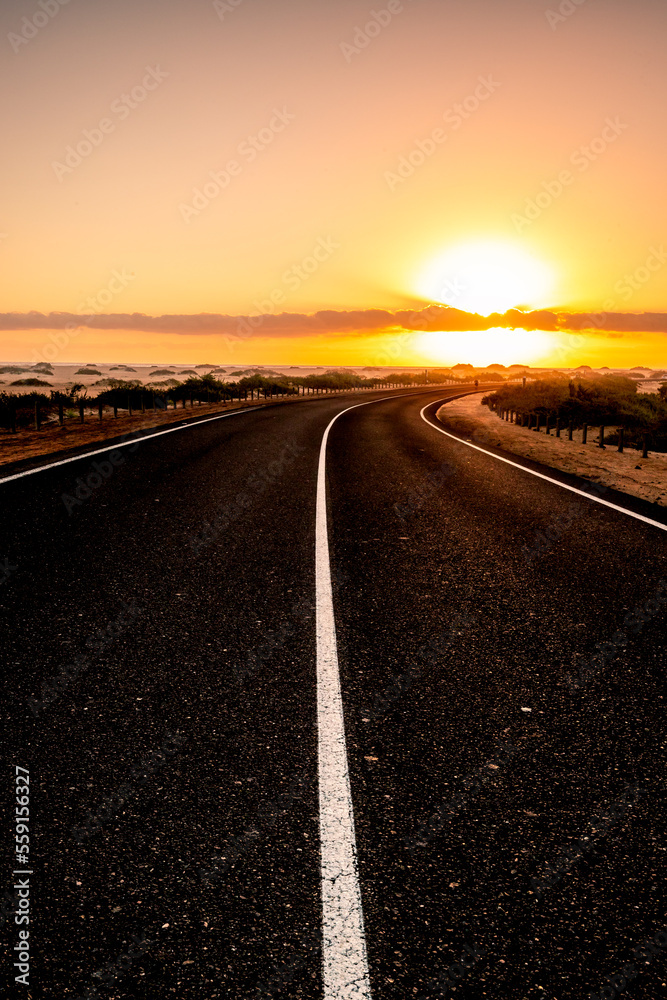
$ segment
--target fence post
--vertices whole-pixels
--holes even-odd
[[[558,416],[556,419],[556,429],[555,433],[557,438],[560,438],[561,434],[561,430],[560,419]]]
[[[550,417],[548,414],[546,417],[545,429],[545,433],[546,435],[550,435]]]
[[[619,453],[623,453],[624,449],[624,429],[622,426],[619,430],[619,434],[618,451]]]
[[[132,417],[132,412],[131,395],[128,394],[128,415]]]
[[[569,425],[568,434],[568,438],[571,442],[573,439],[574,421],[570,419]]]
[[[603,424],[600,428],[599,439],[599,443],[598,447],[603,449],[605,448],[604,439],[605,428]]]
[[[64,408],[62,400],[59,400],[58,407],[58,416],[59,426],[63,426],[64,422]]]
[[[583,423],[582,434],[582,444],[586,444],[587,442],[587,435],[588,427],[587,423]]]
[[[84,422],[84,405],[83,400],[79,400],[79,421],[82,425]]]
[[[98,401],[98,410],[99,420],[102,421],[103,419],[103,403],[100,401]]]
[[[541,414],[538,413],[536,416],[536,432],[538,433],[540,432],[541,424]]]
[[[118,418],[118,406],[116,401],[114,401],[113,408],[113,412],[114,418]]]
[[[643,437],[643,443],[642,458],[648,458],[648,435],[644,434]]]

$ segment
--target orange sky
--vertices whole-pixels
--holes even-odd
[[[433,301],[484,314],[518,307],[568,313],[667,313],[664,182],[667,152],[664,118],[666,10],[663,0],[586,0],[578,6],[529,0],[381,0],[377,3],[238,0],[186,5],[168,0],[67,3],[22,1],[0,12],[6,45],[0,80],[9,100],[4,110],[0,255],[3,271],[2,314],[66,312],[83,316],[119,313],[117,328],[50,337],[45,325],[0,316],[0,359],[29,360],[48,346],[54,360],[351,364],[488,363],[666,365],[667,322],[655,320],[616,337],[606,321],[591,332],[501,330],[476,332],[358,328],[314,332],[298,318],[322,310],[419,310]],[[184,319],[177,334],[149,330],[129,314],[155,316],[295,314],[294,325],[266,337],[263,322],[248,336],[232,336],[221,327],[204,334]]]

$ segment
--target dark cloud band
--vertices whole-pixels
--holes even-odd
[[[93,314],[86,316],[62,312],[0,313],[0,329],[8,331],[45,329],[50,330],[74,329],[84,327],[94,330],[128,330],[163,334],[248,336],[251,332],[264,337],[295,337],[413,331],[444,332],[480,331],[497,328],[579,333],[598,331],[614,333],[647,332],[667,333],[667,313],[574,313],[539,310],[526,312],[515,309],[484,316],[445,306],[428,306],[414,311],[373,309],[341,311],[327,310],[311,314],[289,313],[238,316],[223,314],[171,314],[153,316],[137,313]]]

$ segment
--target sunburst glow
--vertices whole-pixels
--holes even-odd
[[[493,328],[487,330],[461,333],[453,332],[424,332],[416,340],[414,347],[426,359],[442,364],[469,363],[481,367],[493,363],[507,365],[522,363],[543,363],[554,349],[556,339],[554,335],[544,331],[527,331],[519,329]]]
[[[479,241],[453,247],[429,263],[418,279],[418,292],[432,301],[485,315],[495,312],[503,312],[512,307],[540,308],[546,305],[554,283],[554,275],[550,268],[510,242]]]

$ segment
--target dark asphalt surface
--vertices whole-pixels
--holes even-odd
[[[3,963],[10,996],[132,998],[321,997],[314,609],[314,523],[317,462],[322,433],[336,412],[383,393],[267,408],[143,442],[69,513],[63,500],[101,459],[87,459],[0,486],[3,636],[2,718],[7,811],[2,833],[5,888],[12,887],[14,764],[31,769],[31,987],[13,986],[9,957]],[[373,998],[446,997],[448,968],[458,998],[573,1000],[596,994],[629,963],[627,996],[649,1000],[666,996],[667,948],[642,961],[631,952],[664,928],[665,823],[664,625],[667,534],[484,456],[426,426],[418,411],[449,394],[444,388],[363,406],[341,417],[331,431],[328,456],[330,527],[341,675]],[[17,940],[9,920],[0,929],[7,957]]]

